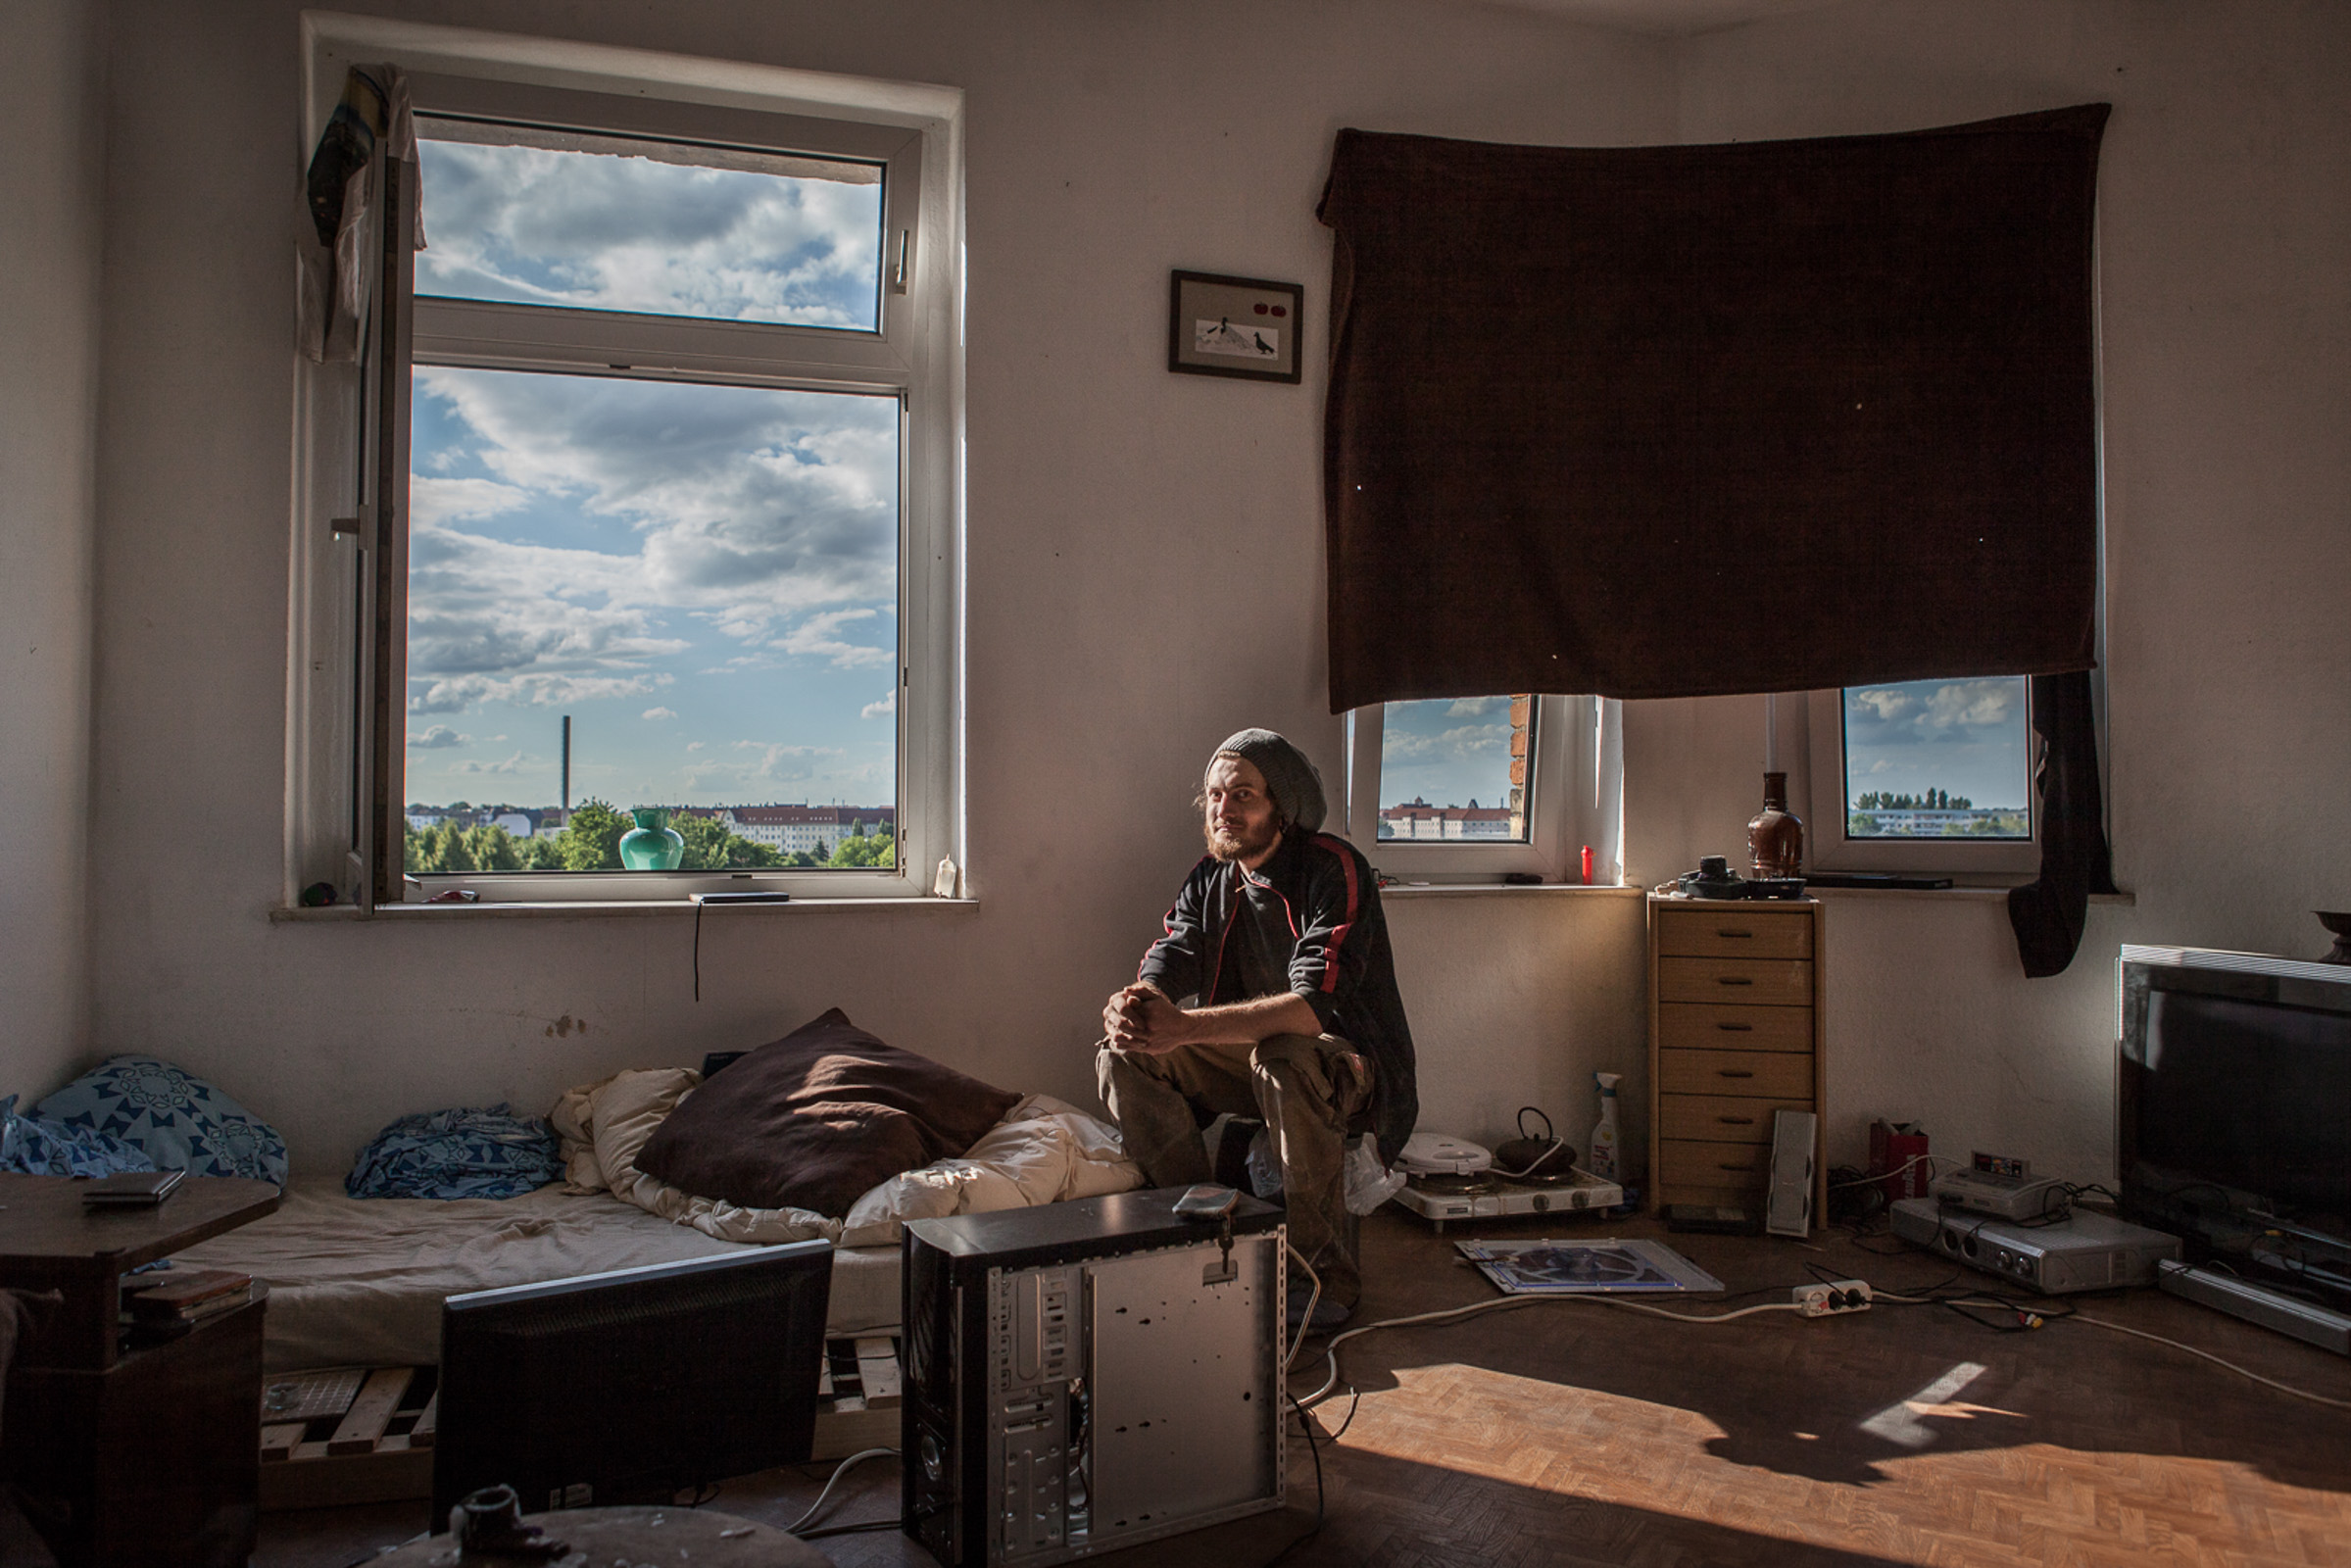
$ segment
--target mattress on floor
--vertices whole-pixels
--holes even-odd
[[[269,1372],[338,1365],[387,1366],[438,1364],[442,1300],[449,1295],[754,1250],[666,1220],[605,1194],[568,1195],[559,1183],[511,1200],[352,1200],[331,1182],[290,1187],[275,1213],[175,1254],[177,1263],[245,1271],[269,1289],[265,1324],[265,1365]],[[900,1314],[900,1248],[894,1246],[836,1250],[826,1332],[836,1338],[895,1326]]]

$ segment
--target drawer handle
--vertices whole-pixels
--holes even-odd
[[[1750,1079],[1756,1075],[1752,1070],[1739,1069],[1718,1069],[1718,1075],[1726,1078],[1739,1079]]]
[[[1723,1115],[1718,1117],[1718,1121],[1724,1124],[1741,1126],[1754,1124],[1755,1117]]]
[[[1753,939],[1754,933],[1750,930],[1737,930],[1719,929],[1714,933],[1718,938],[1727,939]]]
[[[1752,1163],[1744,1163],[1737,1164],[1726,1162],[1718,1162],[1718,1169],[1734,1172],[1751,1172],[1753,1168]]]
[[[1718,1021],[1716,1026],[1719,1030],[1727,1032],[1753,1032],[1754,1026],[1750,1023]]]
[[[1719,976],[1718,984],[1726,986],[1751,986],[1755,983],[1752,978],[1740,976]]]

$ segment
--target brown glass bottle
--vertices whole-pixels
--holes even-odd
[[[1788,810],[1785,771],[1766,772],[1764,808],[1748,823],[1748,837],[1753,876],[1761,878],[1792,878],[1802,875],[1803,846],[1803,823]]]

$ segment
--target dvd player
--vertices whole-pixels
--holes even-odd
[[[2234,1275],[2167,1260],[2158,1264],[2158,1284],[2163,1291],[2304,1341],[2339,1355],[2351,1355],[2351,1316],[2294,1298]]]

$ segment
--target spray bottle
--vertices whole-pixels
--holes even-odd
[[[1596,1071],[1594,1075],[1600,1098],[1599,1118],[1590,1137],[1587,1168],[1590,1174],[1614,1183],[1618,1178],[1617,1143],[1618,1139],[1617,1104],[1617,1086],[1620,1074]]]

